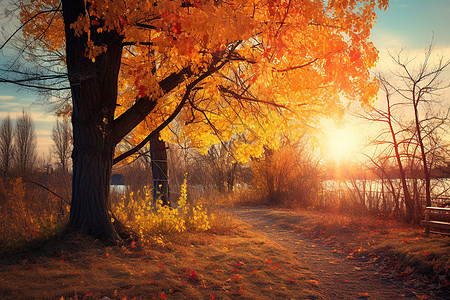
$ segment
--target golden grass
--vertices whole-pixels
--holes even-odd
[[[94,239],[76,234],[69,234],[49,244],[38,252],[2,259],[0,271],[0,299],[36,298],[71,299],[100,299],[106,296],[111,299],[178,299],[226,299],[238,297],[244,299],[317,299],[317,288],[310,272],[300,265],[293,256],[284,249],[270,243],[246,230],[241,230],[224,235],[203,232],[178,234],[167,237],[163,245],[159,243],[140,248],[134,247],[107,247]]]
[[[61,206],[60,199],[34,185],[24,183],[21,178],[7,180],[0,177],[0,254],[8,252],[15,252],[31,246],[38,245],[50,238],[61,233],[66,226],[68,218],[68,208]]]

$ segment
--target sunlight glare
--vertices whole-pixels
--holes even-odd
[[[341,128],[330,128],[326,133],[327,147],[328,157],[338,163],[345,161],[355,161],[359,146],[358,134],[356,128],[350,127],[345,127]]]

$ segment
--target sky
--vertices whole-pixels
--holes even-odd
[[[386,11],[377,11],[378,20],[372,31],[371,40],[380,52],[380,58],[379,65],[382,66],[386,59],[387,49],[396,50],[405,47],[410,51],[416,51],[424,49],[428,46],[434,37],[434,42],[437,48],[441,49],[450,55],[450,0],[391,0],[389,7]],[[18,89],[17,87],[0,84],[0,121],[9,114],[13,120],[24,110],[30,112],[35,123],[38,145],[38,152],[47,155],[51,142],[51,131],[56,121],[55,115],[48,112],[49,108],[36,103],[39,95]],[[0,12],[4,9],[0,3]]]
[[[377,12],[378,20],[372,31],[371,39],[380,51],[386,50],[387,48],[396,49],[403,47],[410,49],[421,49],[427,47],[431,42],[433,35],[436,46],[450,46],[450,1],[446,0],[390,0],[388,9],[385,11]]]
[[[373,71],[389,75],[391,71],[396,69],[389,54],[396,53],[403,49],[401,56],[413,61],[408,67],[414,71],[414,67],[423,62],[425,51],[433,41],[434,48],[430,63],[436,60],[442,55],[445,60],[450,60],[450,0],[390,0],[388,9],[384,11],[377,11],[378,20],[372,30],[370,39],[379,51],[379,60]],[[341,158],[353,161],[358,160],[364,161],[365,157],[361,153],[368,152],[367,145],[379,132],[381,125],[372,123],[357,117],[347,116],[344,125],[344,133],[340,138],[343,142],[356,147],[352,151],[349,146],[344,148],[341,152],[346,152]],[[450,105],[450,88],[441,92],[440,99]],[[375,106],[384,107],[384,94],[380,89],[379,96],[380,103],[375,102]],[[442,79],[450,84],[450,68],[448,68]],[[331,126],[331,134],[336,133],[336,129]],[[329,134],[325,128],[325,134]],[[335,162],[336,158],[331,157]]]

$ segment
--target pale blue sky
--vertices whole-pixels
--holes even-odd
[[[450,48],[450,0],[391,0],[389,8],[385,11],[378,11],[378,23],[374,26],[371,39],[382,54],[387,49],[398,49],[405,47],[410,50],[422,49],[426,47],[430,44],[433,34],[436,46],[446,48]],[[46,112],[47,108],[34,104],[38,97],[35,94],[23,91],[19,91],[16,87],[0,85],[0,121],[10,112],[13,118],[19,114],[24,109],[32,113],[37,130],[38,144],[38,150],[41,152],[48,152],[48,148],[51,143],[50,136],[50,132],[55,122],[55,117]]]
[[[386,48],[406,46],[409,49],[423,48],[429,45],[434,34],[436,46],[450,46],[450,0],[390,0],[389,8],[385,11],[378,12],[378,20],[372,32],[372,40],[377,48],[381,51]]]

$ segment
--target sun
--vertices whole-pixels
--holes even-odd
[[[325,131],[326,149],[326,155],[332,160],[336,163],[342,163],[346,161],[351,161],[353,162],[357,160],[359,150],[361,147],[361,141],[360,134],[356,127],[346,126],[348,127],[335,128],[329,128]]]

